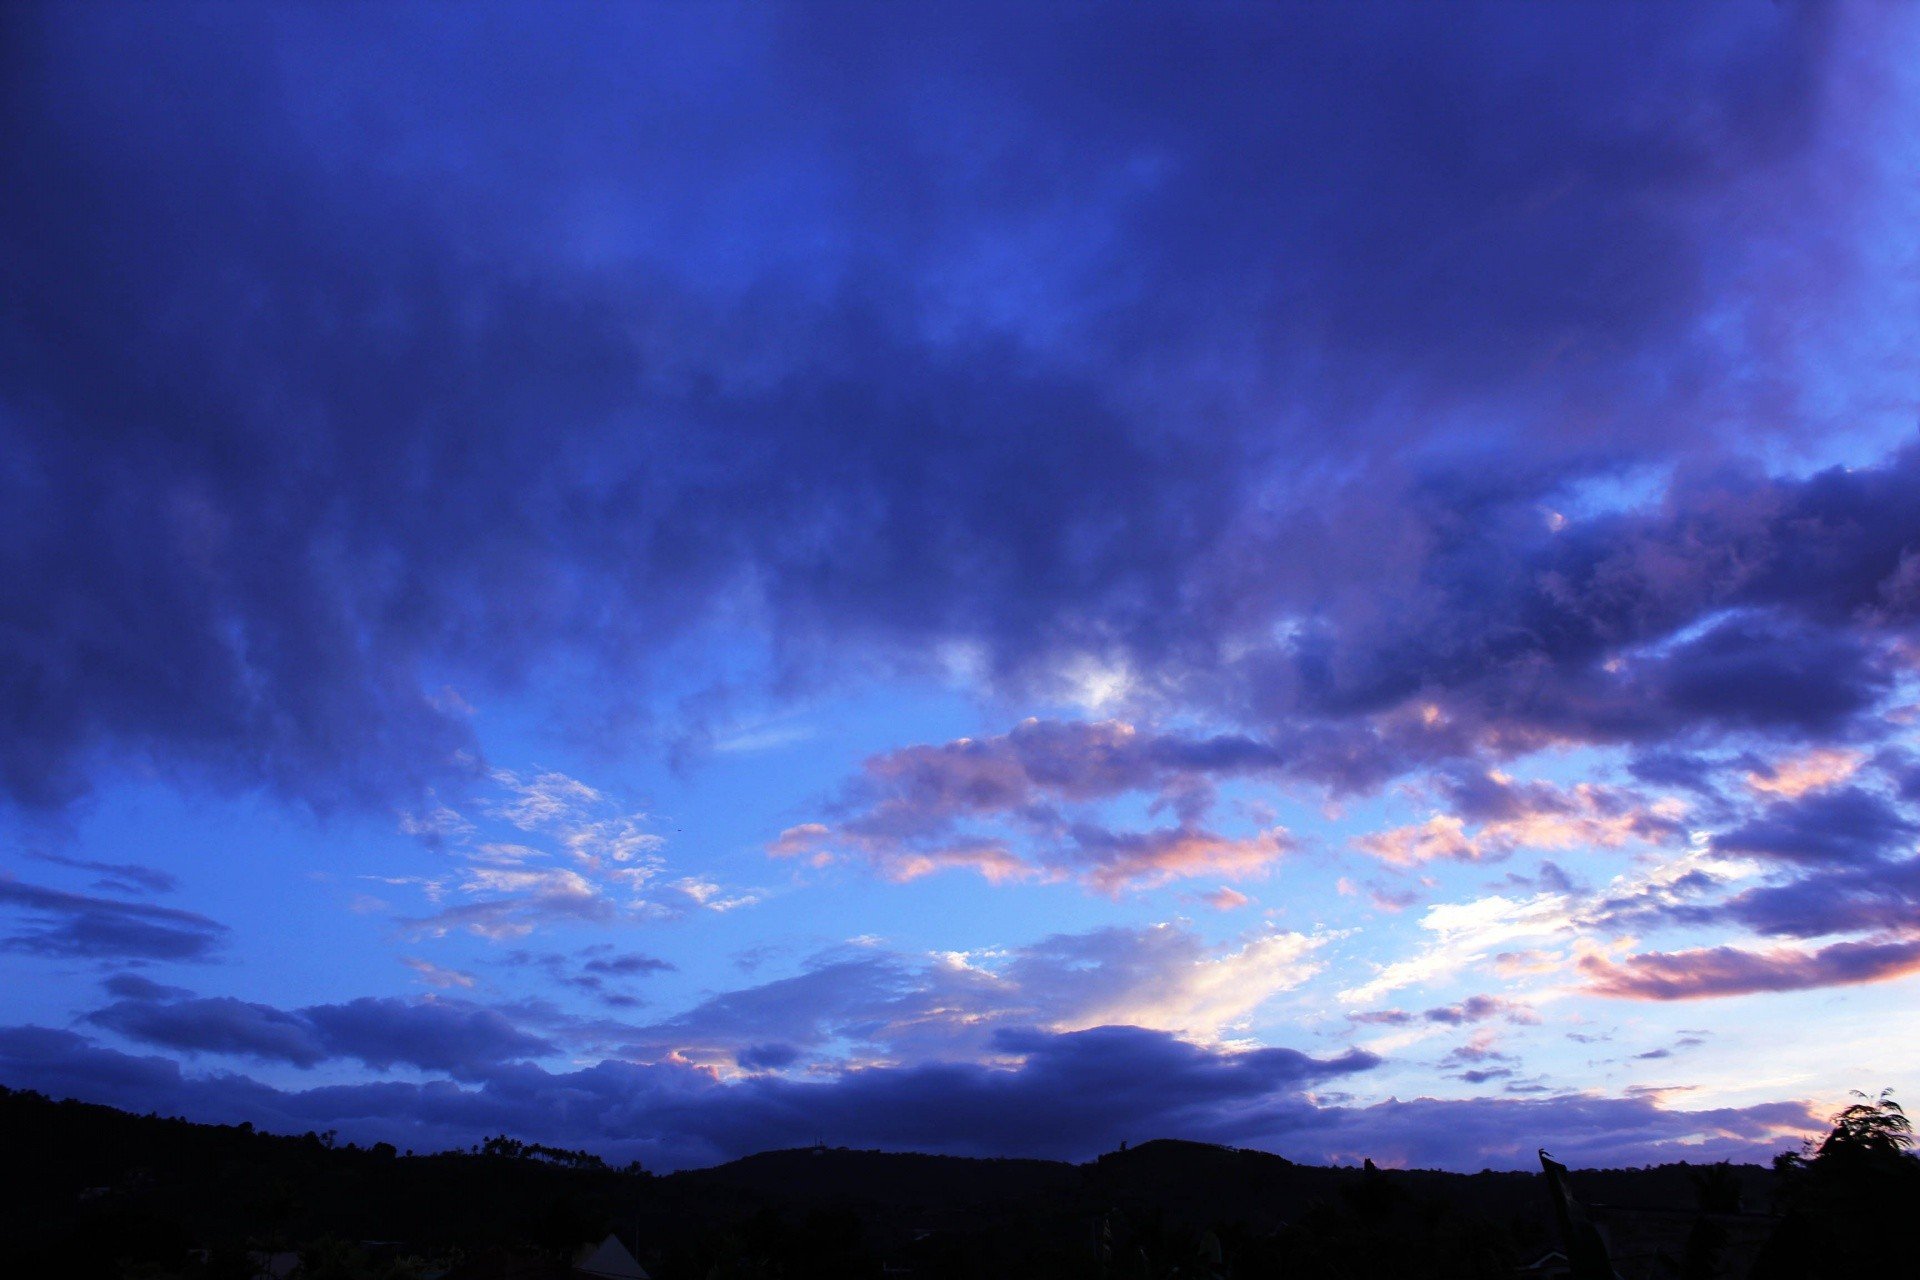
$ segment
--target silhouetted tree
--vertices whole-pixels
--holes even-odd
[[[1891,1098],[1891,1090],[1884,1090],[1872,1100],[1856,1090],[1854,1095],[1862,1101],[1849,1106],[1833,1117],[1831,1131],[1812,1152],[1812,1159],[1838,1165],[1891,1168],[1909,1153],[1914,1144],[1912,1125],[1900,1104]]]
[[[1875,1097],[1855,1093],[1860,1100],[1833,1116],[1831,1132],[1818,1141],[1808,1140],[1800,1153],[1784,1153],[1775,1159],[1778,1204],[1785,1212],[1781,1226],[1755,1266],[1755,1280],[1784,1280],[1899,1275],[1911,1270],[1911,1241],[1905,1230],[1920,1214],[1920,1162],[1910,1152],[1913,1142],[1911,1123],[1887,1090]]]
[[[1742,1207],[1742,1190],[1739,1177],[1728,1160],[1691,1170],[1689,1176],[1694,1188],[1697,1206],[1704,1213],[1739,1213]]]

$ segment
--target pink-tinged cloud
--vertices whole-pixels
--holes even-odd
[[[787,829],[767,849],[774,856],[799,858],[823,866],[849,856],[861,858],[886,878],[903,883],[949,869],[971,870],[994,884],[1030,879],[1077,880],[1100,893],[1113,894],[1207,874],[1243,878],[1260,875],[1297,846],[1292,834],[1280,826],[1246,837],[1233,837],[1186,825],[1135,832],[1113,831],[1094,823],[1079,823],[1047,840],[1029,841],[1024,855],[1003,839],[956,836],[943,841],[894,840],[814,823]],[[1235,893],[1236,901],[1214,902],[1223,909],[1250,901]]]
[[[1029,719],[1002,736],[905,747],[871,757],[832,808],[831,820],[791,826],[767,847],[769,854],[823,864],[851,857],[865,861],[886,878],[906,881],[954,867],[969,869],[996,883],[1025,879],[1076,880],[1105,894],[1208,874],[1240,879],[1261,874],[1296,844],[1284,826],[1235,836],[1208,827],[1217,779],[1276,769],[1279,761],[1271,747],[1238,737],[1192,738],[1141,732],[1122,722],[1070,723]],[[1101,802],[1144,795],[1149,812],[1174,821],[1142,830],[1115,830],[1097,812]]]
[[[1787,947],[1758,952],[1725,946],[1668,953],[1645,953],[1617,963],[1592,955],[1582,958],[1579,966],[1590,980],[1588,990],[1599,995],[1650,1001],[1688,1000],[1880,982],[1920,971],[1920,938],[1890,941],[1837,943],[1809,952]]]
[[[912,881],[943,870],[954,868],[972,870],[991,883],[997,884],[1031,878],[1037,874],[1036,869],[1020,860],[1003,845],[987,841],[951,845],[920,851],[890,851],[881,860],[887,878],[902,882]]]
[[[1670,798],[1649,800],[1631,790],[1585,783],[1565,788],[1543,781],[1518,783],[1498,772],[1451,778],[1442,787],[1458,812],[1435,813],[1425,821],[1360,836],[1353,842],[1358,849],[1392,865],[1405,867],[1443,860],[1470,862],[1500,859],[1520,849],[1563,850],[1584,847],[1618,848],[1629,843],[1654,843],[1681,835],[1682,805]]]
[[[962,840],[939,844],[913,845],[836,829],[820,823],[808,823],[789,828],[766,847],[770,856],[801,859],[815,866],[827,866],[850,855],[864,859],[889,880],[904,883],[953,868],[972,870],[994,884],[1040,875],[1039,869],[1016,856],[1003,842],[992,840]]]
[[[1241,737],[1190,738],[1139,731],[1125,722],[1067,722],[1027,719],[1003,735],[903,747],[868,758],[848,797],[849,827],[868,833],[898,836],[931,833],[963,820],[1015,815],[1038,816],[1037,810],[1060,804],[1081,804],[1142,792],[1176,811],[1211,800],[1206,790],[1215,778],[1278,770],[1281,761],[1271,746]]]
[[[1221,886],[1217,890],[1201,895],[1201,900],[1216,910],[1231,911],[1248,905],[1252,900],[1249,896],[1228,886]]]
[[[1244,838],[1230,838],[1206,830],[1182,827],[1133,833],[1115,833],[1100,828],[1076,827],[1072,845],[1063,858],[1094,888],[1109,893],[1208,874],[1242,877],[1262,874],[1297,845],[1290,832],[1278,827]]]
[[[1392,865],[1406,867],[1437,860],[1478,861],[1483,856],[1479,845],[1466,834],[1462,820],[1452,815],[1434,815],[1424,823],[1399,827],[1358,837],[1354,842],[1360,849]]]
[[[1775,761],[1763,768],[1750,771],[1746,776],[1746,783],[1753,791],[1791,799],[1845,782],[1854,774],[1866,757],[1864,751],[1828,747],[1813,749]]]

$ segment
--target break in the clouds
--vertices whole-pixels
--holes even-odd
[[[1901,1084],[1920,916],[1920,383],[1914,371],[1920,20],[1896,5],[796,5],[627,9],[11,4],[0,15],[1,187],[0,318],[0,965],[8,992],[5,1082],[207,1115],[435,1142],[488,1131],[695,1160],[816,1136],[948,1150],[1071,1152],[1154,1132],[1476,1167],[1540,1145],[1593,1161],[1758,1152],[1847,1089]],[[1847,1052],[1792,1052],[1777,1024]]]

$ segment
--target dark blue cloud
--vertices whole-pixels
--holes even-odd
[[[1862,863],[1913,851],[1920,826],[1882,796],[1857,786],[1843,786],[1812,792],[1797,798],[1771,804],[1755,818],[1713,837],[1714,849],[1812,865]]]
[[[118,973],[105,978],[101,984],[109,994],[123,1000],[168,1000],[193,996],[193,992],[183,988],[163,984],[135,973]]]
[[[1811,874],[1747,890],[1729,899],[1720,913],[1763,934],[1808,938],[1850,933],[1896,933],[1911,929],[1920,917],[1920,857],[1887,862],[1865,862],[1814,869]]]
[[[1635,754],[1628,762],[1628,770],[1635,779],[1648,785],[1682,788],[1713,798],[1717,797],[1714,781],[1720,762],[1708,758],[1682,752],[1656,749]]]
[[[1911,625],[1911,606],[1887,607],[1920,526],[1911,494],[1920,489],[1920,452],[1908,451],[1878,468],[1796,482],[1747,477],[1712,484],[1683,482],[1668,494],[1666,510],[1594,519],[1555,533],[1537,518],[1537,494],[1526,501],[1526,521],[1500,520],[1461,531],[1458,542],[1432,554],[1398,610],[1383,616],[1374,605],[1358,627],[1325,623],[1307,634],[1283,663],[1248,668],[1277,707],[1340,717],[1381,713],[1419,697],[1437,702],[1461,721],[1450,737],[1426,727],[1401,726],[1394,747],[1400,767],[1486,743],[1512,751],[1562,738],[1645,747],[1649,758],[1679,759],[1671,748],[1742,733],[1792,740],[1842,736],[1892,688],[1887,639]]]
[[[673,970],[677,967],[669,962],[654,956],[638,953],[612,953],[588,948],[591,956],[583,962],[582,968],[590,973],[619,977],[633,977]]]
[[[0,947],[45,956],[121,959],[194,960],[209,958],[226,938],[227,927],[203,915],[181,909],[74,893],[0,878],[0,910],[14,910],[27,917],[27,927],[0,940]]]
[[[618,1008],[636,1008],[645,1002],[630,994],[614,988],[619,984],[658,973],[675,971],[677,966],[658,957],[636,952],[619,952],[610,944],[592,944],[573,956],[550,952],[541,954],[517,949],[503,958],[510,965],[539,968],[549,981],[592,994],[604,1004]]]
[[[112,1049],[100,1048],[76,1032],[35,1026],[0,1027],[0,1071],[13,1087],[38,1088],[55,1096],[78,1098],[143,1111],[161,1106],[180,1107],[194,1100],[206,1105],[218,1099],[218,1088],[201,1089],[195,1100],[193,1083],[173,1060],[156,1056],[135,1057]]]
[[[737,1065],[746,1070],[777,1070],[791,1066],[803,1057],[803,1050],[796,1046],[779,1043],[769,1043],[750,1046],[738,1052],[735,1057]]]
[[[552,1054],[556,1048],[550,1041],[522,1032],[497,1011],[437,1000],[423,1001],[362,997],[343,1004],[310,1006],[299,1013],[314,1026],[329,1051],[383,1069],[400,1064],[463,1075],[489,1064]]]
[[[853,1070],[825,1088],[775,1077],[762,1077],[735,1095],[735,1108],[712,1109],[699,1118],[702,1140],[721,1150],[747,1150],[764,1144],[800,1145],[810,1123],[820,1132],[849,1135],[850,1144],[991,1154],[1073,1155],[1110,1147],[1120,1134],[1174,1132],[1215,1139],[1236,1125],[1246,1133],[1270,1114],[1305,1107],[1297,1092],[1306,1085],[1373,1067],[1378,1059],[1358,1051],[1324,1061],[1284,1048],[1233,1054],[1193,1046],[1164,1033],[1129,1027],[1106,1027],[1066,1034],[1003,1032],[998,1039],[1003,1052],[1020,1056],[1021,1066],[1011,1070],[964,1063]]]
[[[225,997],[168,999],[169,988],[116,991],[125,998],[85,1016],[88,1022],[141,1043],[187,1052],[243,1056],[306,1068],[331,1058],[351,1058],[381,1070],[403,1065],[468,1077],[504,1062],[555,1053],[554,1043],[521,1030],[498,1011],[458,1002],[364,997],[342,1004],[317,1005],[291,1011]]]
[[[164,1002],[145,999],[122,1000],[87,1015],[87,1021],[141,1043],[193,1053],[233,1054],[309,1068],[329,1055],[311,1023],[299,1016],[266,1005],[221,997]]]
[[[91,887],[95,889],[124,894],[153,893],[171,893],[179,888],[178,878],[163,870],[133,863],[112,863],[52,853],[41,852],[33,855],[39,860],[66,867],[99,873],[103,878],[94,882]]]
[[[1,184],[37,193],[1,215],[0,469],[0,783],[16,802],[55,807],[84,791],[100,751],[320,805],[384,803],[473,769],[471,727],[433,682],[448,673],[496,689],[565,656],[606,663],[644,696],[646,657],[755,583],[787,676],[869,650],[911,665],[934,639],[978,641],[996,685],[1044,683],[1064,651],[1124,652],[1251,723],[1379,709],[1435,684],[1517,715],[1518,673],[1544,660],[1568,671],[1617,639],[1666,635],[1714,603],[1712,590],[1656,594],[1577,577],[1554,589],[1520,515],[1582,480],[1716,446],[1727,400],[1766,395],[1736,334],[1804,320],[1858,265],[1837,248],[1795,275],[1779,239],[1834,224],[1872,171],[1820,145],[1828,131],[1860,135],[1822,90],[1836,41],[1869,39],[1820,7],[1667,11],[1383,8],[770,8],[724,20],[658,10],[256,10],[198,23],[159,8],[8,7]],[[1879,502],[1843,559],[1838,518],[1782,552],[1752,593],[1822,617],[1904,526],[1882,495],[1830,478],[1806,492],[1823,511]],[[1766,727],[1754,663],[1699,650],[1653,687],[1675,713]],[[1249,689],[1221,652],[1298,618],[1321,619],[1327,645]],[[1838,691],[1840,715],[1876,686],[1840,641],[1825,685],[1807,676],[1781,727],[1813,725],[1818,695]],[[1303,725],[1283,745],[1332,775],[1378,780],[1381,754]],[[1357,583],[1403,628],[1370,636],[1348,604]],[[1603,574],[1632,528],[1603,526],[1582,537]],[[1704,529],[1702,563],[1726,560],[1740,530]],[[1557,714],[1613,733],[1590,705]]]
[[[1659,697],[1681,722],[1690,719],[1812,737],[1832,735],[1891,688],[1891,675],[1878,663],[1872,646],[1851,635],[1742,615],[1720,624],[1677,649],[1658,674]]]

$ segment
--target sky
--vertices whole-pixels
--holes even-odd
[[[218,5],[0,6],[0,1084],[192,1118],[438,1151],[500,1132],[667,1170],[805,1144],[1077,1159],[1161,1135],[1256,1147],[1298,1159],[1457,1168],[1769,1157],[1815,1132],[1852,1090],[1914,1092],[1920,986],[1920,9],[1904,5]]]

